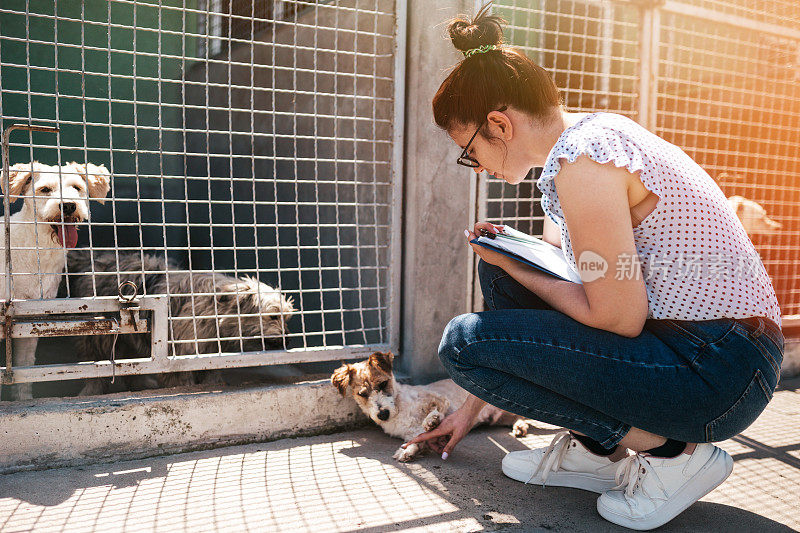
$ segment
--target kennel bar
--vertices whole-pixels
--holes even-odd
[[[401,308],[401,266],[403,259],[402,252],[403,204],[400,200],[404,197],[403,192],[405,133],[405,124],[407,21],[408,6],[406,0],[396,0],[395,9],[396,15],[395,19],[394,60],[393,72],[394,82],[394,99],[393,120],[395,124],[392,133],[392,196],[395,200],[392,204],[391,216],[392,224],[391,237],[390,262],[393,266],[390,270],[388,281],[390,286],[388,304],[390,316],[389,328],[394,334],[390,336],[389,348],[396,354],[400,354]]]
[[[10,338],[21,337],[72,336],[81,335],[104,335],[113,333],[124,334],[144,333],[149,332],[148,321],[143,319],[137,319],[132,321],[122,322],[114,318],[104,318],[76,319],[70,320],[62,318],[51,320],[33,319],[22,321],[12,320]],[[5,339],[5,322],[4,327],[0,332],[0,339]]]
[[[147,320],[142,319],[132,320],[121,315],[130,315],[125,310],[130,308],[118,298],[111,297],[77,298],[72,299],[14,300],[9,303],[12,327],[12,337],[24,337],[47,336],[36,334],[35,329],[52,330],[54,336],[67,336],[71,334],[59,318],[68,315],[78,315],[104,313],[120,313],[120,319],[115,321],[118,325],[118,333],[153,333],[155,337],[153,342],[158,348],[154,352],[158,358],[162,358],[163,354],[161,346],[165,344],[166,335],[161,329],[166,323],[167,298],[163,296],[143,296],[136,299],[134,311],[153,311],[155,315],[152,328]],[[105,334],[98,327],[86,329],[92,334]],[[92,318],[71,321],[77,325],[91,322]],[[97,318],[99,324],[108,324],[111,319],[105,318]]]
[[[699,6],[671,0],[667,0],[659,9],[663,12],[709,21],[735,28],[744,29],[761,33],[800,41],[800,29],[746,18],[746,17],[723,13]]]
[[[189,355],[172,358],[168,357],[166,362],[145,358],[134,358],[117,360],[112,368],[110,361],[98,361],[59,365],[55,364],[20,367],[14,367],[13,373],[14,380],[6,383],[18,383],[68,380],[82,378],[109,378],[113,375],[119,376],[128,375],[155,374],[166,372],[190,371],[216,369],[229,369],[255,366],[317,362],[356,358],[365,358],[374,352],[387,349],[387,345],[366,345],[364,346],[332,346],[324,351],[312,351],[301,349],[275,350],[269,351],[221,353],[212,355]]]
[[[331,347],[325,351],[310,354],[308,350],[298,349],[196,355],[172,356],[168,355],[167,330],[167,312],[168,298],[164,296],[141,296],[136,299],[137,311],[152,311],[151,319],[139,319],[135,328],[127,317],[126,306],[119,298],[111,297],[14,301],[12,305],[12,337],[57,336],[102,334],[151,333],[152,357],[116,359],[113,364],[108,360],[59,365],[13,366],[13,375],[4,380],[3,384],[53,381],[83,378],[103,378],[113,376],[151,374],[167,372],[233,368],[263,365],[265,356],[269,356],[269,364],[289,364],[339,359],[365,357],[377,350],[387,350],[386,345],[345,346]],[[82,314],[119,313],[120,319],[106,317],[67,321],[59,319],[65,315],[74,316],[77,309]],[[34,328],[51,330],[47,332],[32,332]]]

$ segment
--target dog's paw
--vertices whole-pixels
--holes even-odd
[[[518,438],[525,437],[528,433],[530,428],[530,424],[526,420],[522,419],[518,419],[514,424],[512,428],[512,433],[514,437]]]
[[[434,429],[440,425],[442,417],[441,413],[436,409],[435,409],[428,414],[423,422],[423,427],[426,432]]]
[[[394,453],[393,458],[398,461],[403,462],[408,462],[413,460],[417,456],[419,449],[417,444],[412,444],[405,448],[401,447]]]

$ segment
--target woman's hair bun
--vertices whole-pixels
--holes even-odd
[[[449,22],[448,33],[455,48],[463,52],[485,45],[501,45],[503,33],[502,25],[505,21],[501,17],[489,14],[492,1],[484,5],[471,21],[466,16],[459,16]]]

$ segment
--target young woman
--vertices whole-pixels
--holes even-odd
[[[472,396],[437,428],[408,442],[431,441],[445,459],[467,432],[485,401],[509,411],[570,429],[558,434],[548,448],[508,453],[502,464],[503,473],[516,480],[585,489],[601,493],[596,506],[604,519],[642,531],[663,525],[725,480],[732,470],[732,457],[710,442],[725,440],[747,428],[766,407],[777,384],[783,352],[780,311],[772,284],[758,255],[723,194],[708,174],[681,150],[623,116],[610,113],[576,114],[563,111],[558,91],[547,72],[514,49],[502,44],[502,21],[483,10],[473,20],[457,19],[448,26],[453,45],[466,56],[446,77],[432,103],[435,120],[463,151],[457,163],[490,173],[515,186],[535,167],[544,167],[537,181],[546,215],[544,239],[562,248],[569,263],[581,274],[582,284],[561,281],[478,245],[480,285],[489,311],[458,316],[447,325],[438,354],[452,378]],[[503,228],[483,221],[465,234],[471,240],[482,229],[498,233]]]

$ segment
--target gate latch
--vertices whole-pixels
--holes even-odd
[[[140,311],[139,303],[137,299],[138,295],[138,287],[133,281],[125,281],[119,285],[118,292],[121,305],[120,315],[121,321],[121,325],[125,325],[126,314],[135,332],[138,332],[139,311]]]

